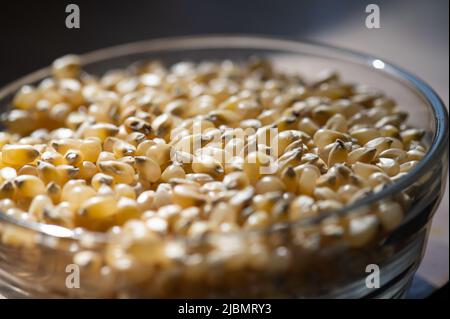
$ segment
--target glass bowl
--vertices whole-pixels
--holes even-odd
[[[340,73],[344,81],[366,84],[394,98],[402,109],[410,114],[409,123],[426,131],[424,142],[429,149],[422,161],[405,176],[383,190],[365,197],[339,211],[332,212],[291,224],[281,224],[263,231],[210,235],[193,241],[183,238],[168,238],[161,241],[146,241],[133,244],[134,259],[128,258],[120,248],[122,244],[114,236],[77,229],[71,230],[57,226],[20,221],[0,212],[0,293],[7,297],[29,297],[160,298],[213,298],[217,297],[254,298],[394,298],[404,296],[424,253],[432,217],[444,193],[448,164],[448,115],[443,103],[432,89],[418,78],[387,62],[370,56],[328,46],[282,39],[242,36],[206,36],[159,39],[123,45],[82,55],[83,66],[89,73],[100,74],[112,69],[123,68],[140,60],[157,59],[169,64],[183,60],[195,61],[221,59],[239,60],[255,55],[269,58],[277,68],[290,72],[299,72],[307,77],[325,69],[334,69]],[[372,214],[380,202],[390,200],[403,201],[409,197],[411,201],[401,225],[391,232],[378,231],[369,245],[359,246],[350,244],[338,234],[325,230],[327,222],[356,215]],[[24,84],[35,84],[50,75],[50,68],[44,68],[21,79],[0,90],[0,106],[3,111],[8,107],[15,92]],[[257,249],[262,242],[268,248],[262,253]]]

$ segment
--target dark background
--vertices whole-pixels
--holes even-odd
[[[148,0],[110,1],[64,0],[48,0],[44,1],[2,1],[0,7],[0,86],[31,71],[49,64],[55,58],[69,52],[81,53],[116,44],[151,38],[178,35],[214,33],[245,33],[289,36],[314,39],[317,33],[325,34],[356,18],[359,28],[364,28],[365,6],[374,1],[354,0],[303,0],[254,1],[244,0]],[[413,16],[421,12],[428,17],[423,21],[417,20],[426,27],[434,29],[423,37],[433,36],[438,30],[442,35],[440,21],[445,21],[446,15],[448,29],[448,0],[381,0],[375,1],[382,9],[382,22],[389,23],[384,12],[395,12],[396,15]],[[81,8],[81,29],[65,29],[65,6],[70,3],[77,3]],[[393,21],[398,19],[392,16],[388,18]],[[423,3],[429,3],[424,11]],[[382,43],[378,38],[373,40]]]
[[[44,1],[4,1],[0,3],[0,87],[30,72],[48,65],[56,58],[67,53],[83,53],[117,44],[159,37],[182,35],[226,33],[231,34],[241,33],[285,36],[321,41],[366,52],[386,58],[419,75],[432,85],[448,105],[449,67],[448,16],[449,0],[315,0],[280,0],[276,1],[222,0],[178,0],[154,1],[130,0],[126,1],[48,0]],[[427,255],[422,266],[426,272],[445,274],[431,280],[437,282],[448,281],[448,207],[448,195],[436,217],[436,224],[447,224],[443,237],[435,239],[447,251],[439,251],[439,258]],[[377,3],[381,9],[381,30],[369,30],[365,28],[364,21],[366,17],[365,8],[370,3]],[[81,29],[67,29],[65,25],[65,7],[70,3],[78,4],[81,11]],[[448,288],[442,293],[448,296]]]
[[[236,0],[214,1],[185,0],[147,1],[135,0],[123,1],[61,1],[51,0],[47,1],[6,1],[1,4],[0,32],[2,47],[0,51],[0,84],[4,84],[23,74],[49,64],[53,59],[68,52],[81,53],[116,44],[157,37],[180,35],[214,33],[251,33],[296,36],[305,37],[312,29],[325,28],[337,23],[356,10],[364,12],[365,2],[357,1],[254,1]],[[81,13],[81,28],[68,30],[65,26],[65,6],[70,3],[75,3],[79,5]],[[338,11],[342,12],[338,15],[334,14]]]

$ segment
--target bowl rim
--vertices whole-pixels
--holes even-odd
[[[98,62],[104,60],[138,53],[190,49],[257,49],[251,45],[259,44],[259,49],[273,50],[282,52],[301,53],[302,46],[325,50],[330,53],[341,55],[346,62],[366,67],[376,72],[382,72],[391,78],[400,82],[419,94],[432,110],[436,128],[431,145],[422,160],[407,174],[381,191],[365,196],[351,204],[340,209],[288,224],[289,229],[318,223],[326,218],[337,215],[341,216],[349,212],[354,211],[397,193],[411,185],[429,171],[426,169],[432,167],[439,161],[447,146],[449,137],[448,112],[443,102],[437,93],[425,82],[415,75],[382,58],[333,45],[324,44],[319,42],[288,37],[239,34],[208,34],[202,35],[181,36],[158,38],[122,44],[96,50],[79,55],[83,65]],[[24,220],[18,220],[0,211],[0,220],[28,230],[36,232],[40,235],[72,240],[78,240],[87,235],[96,243],[104,243],[109,241],[109,234],[77,228],[69,229],[65,227]],[[50,75],[51,68],[48,66],[24,76],[0,89],[0,101],[6,96],[14,92],[23,85],[35,82]],[[237,236],[271,231],[269,229],[236,232]],[[189,240],[183,236],[175,236],[171,239],[177,239]],[[212,234],[216,236],[221,234]]]

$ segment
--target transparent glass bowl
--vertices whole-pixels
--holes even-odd
[[[404,296],[423,255],[432,218],[444,191],[448,165],[448,116],[442,101],[429,86],[414,76],[380,59],[328,46],[272,38],[239,36],[214,36],[210,37],[189,37],[154,40],[124,45],[97,51],[82,56],[84,67],[89,73],[100,74],[112,69],[125,67],[139,60],[157,59],[169,64],[183,60],[227,59],[238,60],[254,55],[267,57],[280,69],[290,72],[299,72],[307,77],[325,69],[336,69],[345,81],[365,84],[383,92],[397,101],[400,107],[410,114],[409,124],[426,130],[424,141],[429,150],[421,162],[406,176],[382,191],[364,198],[340,211],[288,225],[283,225],[264,231],[210,236],[197,240],[170,238],[160,242],[143,242],[133,247],[141,257],[131,262],[115,251],[118,246],[117,239],[101,234],[15,220],[0,211],[0,295],[7,297],[137,297],[141,298],[166,297],[216,297],[359,298],[394,298]],[[400,227],[389,233],[380,232],[368,247],[352,247],[343,240],[325,234],[322,227],[328,218],[370,213],[379,202],[388,199],[398,200],[406,194],[410,195],[413,201]],[[51,74],[48,67],[29,75],[0,90],[0,110],[7,108],[15,92],[24,84],[37,83]],[[366,266],[376,264],[380,270],[380,288],[366,287]],[[266,259],[246,248],[262,241],[269,249]],[[71,266],[76,260],[80,273],[80,287],[74,289],[71,274],[76,274]],[[80,263],[79,251],[96,257],[86,264]],[[5,242],[1,239],[6,234],[15,234],[18,240]],[[160,257],[162,249],[171,252],[169,257]],[[221,254],[217,254],[214,247],[221,247]]]

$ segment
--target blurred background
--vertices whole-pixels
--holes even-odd
[[[232,33],[243,33],[282,36],[323,42],[372,54],[392,62],[418,75],[435,89],[447,105],[449,101],[449,0],[347,0],[343,1],[329,0],[287,0],[255,1],[231,0],[213,1],[203,0],[125,1],[50,0],[46,1],[5,1],[0,6],[0,87],[28,73],[50,64],[55,58],[68,53],[82,53],[113,45],[153,38],[180,35]],[[410,294],[410,298],[420,298],[428,296],[434,292],[434,296],[448,295],[448,287],[436,291],[448,282],[449,264],[448,201],[448,185],[447,192],[435,218],[426,254]],[[81,29],[66,29],[65,24],[65,7],[73,2],[80,7]],[[365,25],[365,7],[373,2],[380,7],[380,29],[367,29]]]

